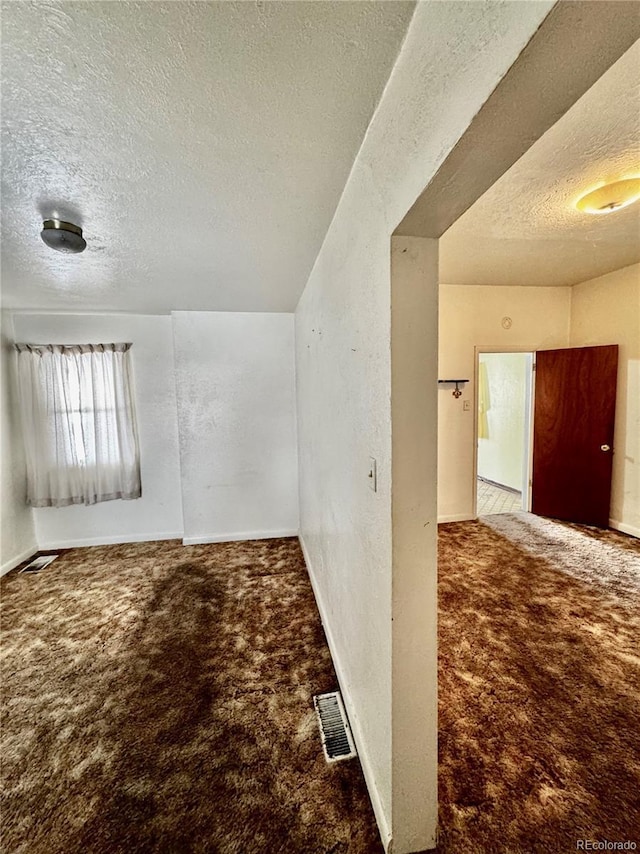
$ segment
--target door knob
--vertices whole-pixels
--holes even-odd
[[[608,444],[604,444],[602,445],[601,446],[601,451],[606,452],[610,450],[610,446]]]

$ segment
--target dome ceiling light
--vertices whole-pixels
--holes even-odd
[[[82,235],[82,229],[78,226],[71,223],[56,219],[48,219],[43,222],[43,228],[41,234],[41,238],[47,246],[57,251],[68,253],[81,253],[85,249],[87,244]]]
[[[618,210],[631,204],[640,199],[640,178],[631,178],[603,185],[582,196],[576,203],[576,208],[580,211],[592,214],[607,214]]]

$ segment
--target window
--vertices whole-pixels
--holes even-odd
[[[27,463],[28,503],[35,507],[62,506],[79,503],[90,504],[108,500],[138,498],[141,494],[139,455],[131,377],[130,344],[66,345],[36,345],[18,344],[18,368],[21,406]]]

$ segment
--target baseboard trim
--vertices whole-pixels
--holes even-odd
[[[617,520],[609,519],[609,526],[613,529],[617,530],[623,533],[627,534],[636,538],[640,538],[640,529],[625,523],[618,522]]]
[[[383,809],[371,764],[362,734],[359,718],[352,703],[348,684],[341,663],[327,617],[326,610],[315,579],[309,554],[303,538],[300,533],[298,536],[306,566],[336,673],[340,689],[347,713],[354,738],[381,838],[386,851],[391,852],[392,835]]]
[[[468,513],[464,513],[462,514],[454,514],[448,515],[438,516],[437,521],[438,524],[452,522],[467,521],[471,521],[476,518]]]
[[[106,537],[101,537],[60,541],[50,541],[39,544],[39,550],[77,548],[106,545],[122,544],[182,539],[183,531],[177,532],[160,532],[136,535],[118,535]]]
[[[13,558],[3,564],[0,568],[0,578],[29,558],[38,553],[38,546],[32,546]]]
[[[521,495],[521,491],[517,489],[508,486],[508,485],[486,478],[482,477],[479,474],[476,479],[487,484],[512,493],[516,495]]]
[[[275,531],[271,530],[267,531],[239,532],[209,536],[183,537],[182,539],[183,545],[194,545],[255,540],[294,537],[298,537],[298,530],[286,529],[287,530]]]

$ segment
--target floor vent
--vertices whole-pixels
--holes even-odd
[[[51,554],[47,555],[41,555],[37,557],[23,568],[19,573],[35,573],[39,572],[53,562],[59,555],[57,554]]]
[[[333,762],[355,757],[357,753],[341,697],[340,692],[333,692],[313,697],[314,704],[319,723],[323,748],[327,762]]]

